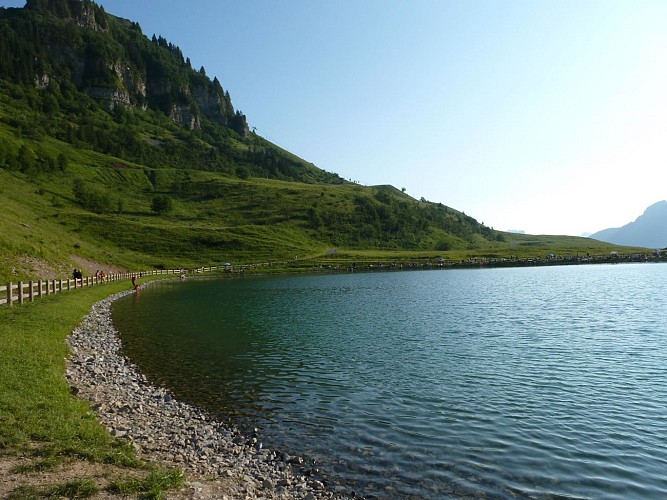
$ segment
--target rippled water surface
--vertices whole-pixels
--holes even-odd
[[[258,427],[265,446],[317,458],[331,480],[361,494],[386,498],[440,498],[485,495],[490,498],[667,498],[667,266],[646,264],[381,273],[190,281],[158,284],[114,304],[114,321],[122,335],[126,353],[155,382],[169,387],[174,395],[230,419],[243,428]]]

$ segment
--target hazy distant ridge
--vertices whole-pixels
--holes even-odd
[[[648,207],[643,214],[634,221],[619,228],[610,228],[602,230],[591,235],[590,237],[598,240],[615,244],[631,246],[639,246],[651,248],[663,248],[667,247],[667,201],[663,200]]]

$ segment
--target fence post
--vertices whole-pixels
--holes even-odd
[[[7,304],[10,306],[12,306],[13,302],[12,289],[12,282],[9,282],[7,286]]]
[[[43,288],[42,283],[43,283],[41,279],[38,282],[38,297],[41,298],[43,294]]]
[[[31,280],[29,280],[29,294],[28,292],[30,302],[34,302],[34,298],[33,281]]]
[[[19,304],[23,304],[24,303],[23,298],[23,283],[24,282],[20,281],[18,283],[18,292]]]

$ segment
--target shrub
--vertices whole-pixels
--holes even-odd
[[[153,198],[151,205],[151,210],[157,214],[163,214],[171,212],[173,209],[173,202],[171,198],[167,196],[163,195],[158,195]]]

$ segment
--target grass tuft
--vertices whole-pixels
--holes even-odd
[[[185,479],[182,471],[171,469],[156,469],[142,479],[130,479],[123,481],[118,480],[111,483],[106,489],[108,492],[123,495],[138,495],[142,498],[151,499],[160,499],[164,490],[177,489],[183,487],[185,483]]]
[[[48,497],[64,497],[72,499],[79,498],[87,498],[91,497],[99,492],[99,488],[95,482],[91,480],[77,479],[78,480],[73,480],[61,485],[57,485],[50,488]]]
[[[27,485],[23,485],[17,488],[8,495],[7,500],[30,500],[44,498],[61,498],[76,499],[89,498],[100,492],[100,489],[94,481],[86,479],[77,479],[61,484],[43,487],[39,487]]]

